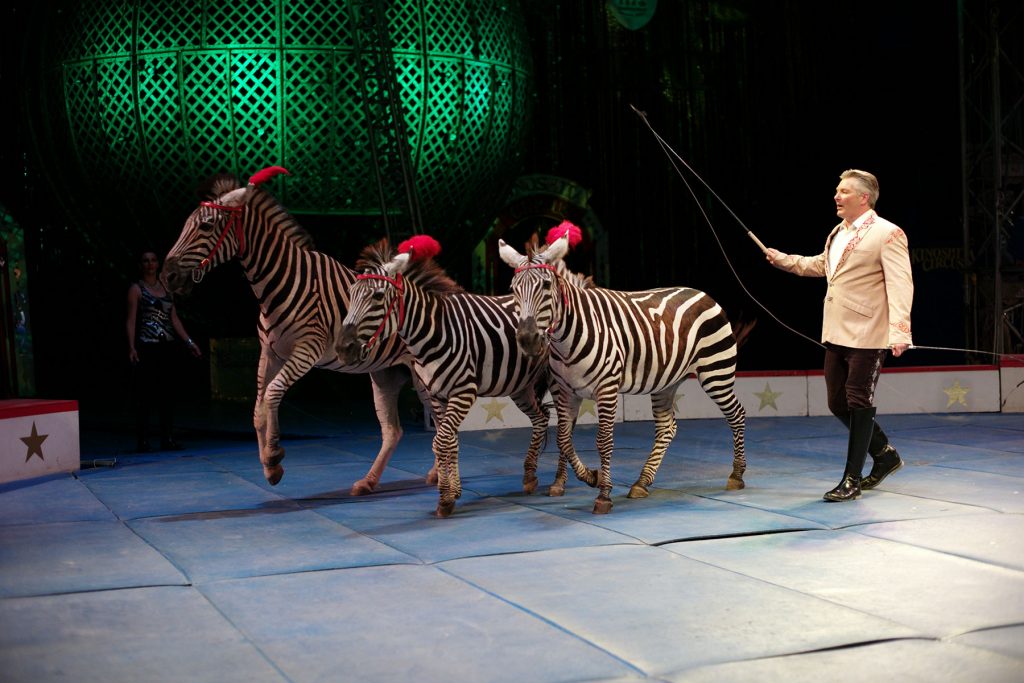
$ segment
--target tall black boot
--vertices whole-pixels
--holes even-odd
[[[832,502],[842,502],[855,499],[861,495],[861,476],[868,449],[873,433],[876,407],[852,409],[850,413],[850,428],[846,466],[843,479],[836,487],[824,495],[824,500]]]
[[[880,484],[887,476],[898,470],[903,466],[903,462],[895,448],[887,443],[879,454],[872,454],[873,460],[873,465],[871,471],[868,476],[863,479],[861,485],[862,490],[869,490],[874,488]]]
[[[874,420],[871,438],[868,447],[868,454],[875,458],[883,454],[888,450],[894,450],[889,443],[888,437]],[[835,416],[849,429],[851,426],[851,422],[850,413]]]

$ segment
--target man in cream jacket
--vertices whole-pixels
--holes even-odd
[[[802,276],[826,277],[827,285],[823,311],[822,342],[826,348],[824,370],[829,408],[849,429],[846,469],[840,484],[823,496],[826,501],[847,501],[860,497],[861,491],[871,489],[904,464],[875,420],[874,393],[885,356],[890,349],[896,358],[912,345],[910,316],[913,296],[913,283],[906,235],[898,226],[880,217],[874,209],[880,191],[876,177],[864,171],[851,170],[843,171],[834,197],[840,222],[827,237],[823,253],[813,256],[789,255],[770,248],[765,251],[768,262],[780,269]],[[862,480],[862,471],[868,452],[874,458],[870,474]]]

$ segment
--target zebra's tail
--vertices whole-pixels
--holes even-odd
[[[736,344],[737,350],[746,342],[757,323],[757,318],[747,318],[742,310],[741,310],[738,316],[735,320],[730,320],[730,325],[732,329]]]

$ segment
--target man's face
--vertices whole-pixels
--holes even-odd
[[[867,193],[863,192],[854,178],[845,178],[837,186],[834,198],[838,216],[848,222],[852,222],[869,208]]]

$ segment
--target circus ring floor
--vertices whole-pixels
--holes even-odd
[[[411,425],[376,494],[355,499],[347,493],[375,456],[379,435],[372,419],[332,421],[325,408],[284,406],[286,476],[276,488],[263,481],[246,407],[202,411],[180,420],[187,451],[133,456],[119,452],[127,436],[82,429],[82,470],[0,486],[0,670],[3,681],[217,681],[454,681],[535,683],[597,681],[1024,681],[1024,420],[1019,414],[885,415],[879,418],[907,465],[854,503],[828,504],[820,499],[841,474],[846,442],[838,422],[828,417],[752,418],[748,420],[746,489],[724,491],[731,460],[730,433],[723,420],[684,420],[648,499],[625,498],[652,440],[652,422],[627,422],[616,425],[614,510],[608,516],[590,514],[595,492],[573,478],[561,499],[521,493],[521,469],[528,433],[523,428],[462,433],[463,495],[450,519],[433,518],[438,493],[421,480],[430,463],[430,431]],[[596,464],[593,425],[580,425],[576,442],[584,461]],[[553,437],[541,458],[542,485],[552,479],[556,457]]]

